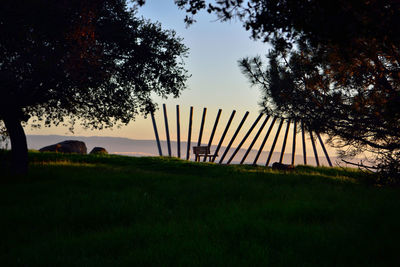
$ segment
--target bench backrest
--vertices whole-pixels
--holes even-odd
[[[208,146],[194,146],[193,149],[194,154],[198,155],[199,154],[210,154],[210,147]]]

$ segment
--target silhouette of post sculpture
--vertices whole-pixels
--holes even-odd
[[[321,138],[319,133],[316,132],[316,134],[318,138],[326,158],[330,167],[334,167],[333,166],[331,162],[330,158],[323,142]]]
[[[203,111],[202,119],[200,128],[199,132],[199,136],[197,146],[201,146],[201,142],[203,133],[204,125],[206,116],[207,108],[204,108]],[[196,161],[200,160],[197,158],[197,153],[196,156],[195,161]]]
[[[226,126],[224,131],[219,142],[213,157],[212,160],[212,162],[214,162],[222,144],[229,129],[232,121],[235,115],[236,111],[234,110],[233,110],[229,119]]]
[[[233,143],[239,132],[249,113],[248,111],[247,111],[244,116],[237,129],[231,139],[231,140],[228,145],[221,158],[219,162],[221,164],[223,161],[225,157]]]
[[[320,166],[318,155],[315,144],[314,138],[312,134],[312,131],[309,131],[310,136],[312,144],[313,149],[316,162],[317,166]]]
[[[176,112],[177,128],[177,157],[180,158],[181,156],[181,152],[180,135],[180,114],[179,105],[176,105]]]
[[[163,104],[164,117],[165,123],[166,136],[167,140],[168,152],[168,154],[171,158],[171,152],[170,137],[169,133],[168,120],[166,106],[167,105]]]
[[[241,164],[243,164],[248,155],[252,149],[259,136],[264,128],[270,117],[271,116],[267,116],[262,124],[259,129],[254,138],[252,142],[248,148],[240,163]]]
[[[290,125],[290,118],[287,123],[287,125],[285,133],[284,140],[282,145],[282,149],[281,151],[279,163],[282,163],[285,151],[287,139]]]
[[[193,106],[191,106],[190,109],[189,120],[188,133],[187,150],[186,156],[186,160],[189,160],[190,156],[191,137],[192,130],[193,116]]]
[[[233,154],[231,156],[227,163],[227,164],[231,164],[230,163],[233,159],[242,146],[257,124],[259,120],[260,120],[263,115],[261,112],[258,117],[257,117],[255,121],[246,134],[238,146],[235,150]]]
[[[256,164],[262,151],[269,136],[275,123],[277,118],[275,116],[265,136],[254,160],[253,165],[257,165]]]
[[[296,142],[297,127],[297,123],[296,119],[294,119],[293,134],[292,151],[292,156],[291,165],[293,165],[294,167],[295,162],[295,158]]]
[[[283,119],[280,119],[280,123],[278,127],[277,132],[274,139],[270,152],[268,156],[267,163],[266,161],[266,166],[268,166],[270,162],[272,155],[274,151],[274,149],[276,145],[277,140],[279,136],[280,131],[282,127],[283,121]]]
[[[305,122],[301,121],[301,125],[302,137],[303,153],[303,157],[304,165],[307,165],[307,154],[306,149],[305,134],[304,123]]]
[[[156,139],[159,155],[160,156],[162,156],[162,151],[159,137],[157,128],[156,123],[154,116],[154,112],[151,112],[151,115],[153,127]]]
[[[274,117],[260,146],[253,162],[255,166],[271,133],[278,118],[280,122],[270,149],[265,165],[269,166],[271,160],[278,141],[283,124],[286,120],[286,128],[282,143],[282,147],[280,152],[279,161],[275,164],[282,164],[286,150],[290,129],[291,122],[293,123],[292,150],[291,165],[294,166],[296,154],[296,146],[297,128],[299,127],[302,139],[304,164],[307,164],[306,137],[307,126],[303,120],[290,119],[286,119]],[[196,149],[195,160],[200,161],[203,156],[203,162],[207,161],[207,156],[210,162],[215,162],[216,158],[228,132],[236,112],[234,109],[229,118],[216,148],[215,152],[211,153],[210,151],[222,112],[219,108],[207,145],[202,146],[202,139],[206,122],[207,107],[204,107],[202,115]],[[318,139],[327,160],[329,166],[333,166],[328,154],[327,150],[319,133],[309,131],[309,133],[317,166],[321,166],[316,146],[315,139]],[[240,142],[229,157],[226,164],[230,164],[233,160],[255,128],[264,114],[260,113],[245,134]],[[244,115],[232,136],[226,148],[218,162],[219,164],[223,164],[224,160],[242,128],[249,114],[248,110]],[[264,120],[254,137],[250,145],[246,150],[243,157],[238,164],[243,164],[249,154],[252,150],[255,144],[270,118],[269,114]],[[177,156],[181,158],[181,134],[180,111],[180,106],[176,104],[177,146]],[[190,160],[190,153],[193,124],[193,105],[190,109],[189,119],[187,148],[186,153],[186,160]],[[166,104],[163,104],[163,110],[168,149],[168,155],[171,156],[171,145]],[[151,117],[158,148],[159,155],[162,156],[161,144],[153,111]]]
[[[219,109],[217,115],[210,137],[208,144],[208,147],[211,148],[212,143],[215,133],[220,117],[222,111],[223,110]],[[203,162],[205,162],[207,158],[207,156],[204,156],[204,158]],[[210,160],[211,162],[211,157]]]

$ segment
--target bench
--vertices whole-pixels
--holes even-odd
[[[193,152],[195,155],[195,161],[200,161],[200,157],[202,157],[202,156],[206,158],[208,157],[210,162],[211,160],[214,156],[219,156],[210,153],[210,147],[208,146],[194,146],[193,148]]]

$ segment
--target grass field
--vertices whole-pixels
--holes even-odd
[[[350,169],[318,168],[299,166],[293,173],[279,173],[263,167],[231,166],[189,162],[171,158],[140,158],[117,156],[87,156],[52,154],[30,152],[30,174],[26,177],[13,177],[7,174],[6,163],[1,166],[0,196],[0,266],[234,266],[399,266],[400,214],[400,189],[370,185],[362,173]],[[2,153],[3,163],[7,156]]]

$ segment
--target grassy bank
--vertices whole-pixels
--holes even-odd
[[[369,185],[361,173],[347,169],[316,168],[301,166],[292,173],[278,173],[262,167],[238,166],[223,166],[212,164],[195,163],[166,158],[139,158],[116,156],[87,156],[31,153],[30,174],[26,177],[11,177],[2,166],[0,184],[0,266],[110,266],[154,265],[173,266],[179,265],[198,266],[210,265],[225,266],[394,266],[399,264],[398,251],[400,216],[400,190],[396,188],[380,188]]]

